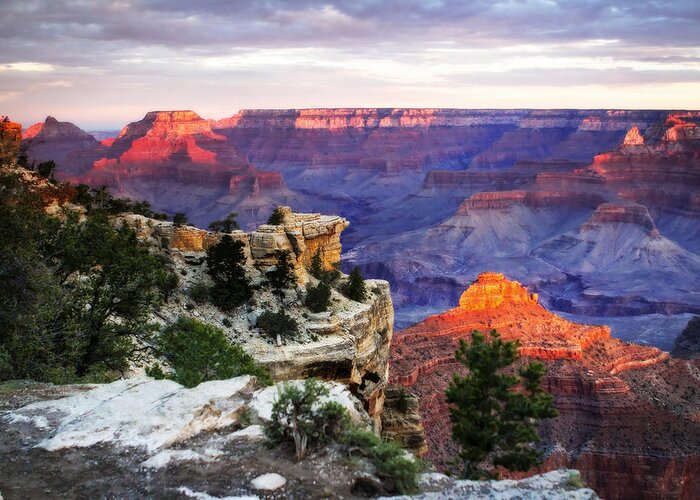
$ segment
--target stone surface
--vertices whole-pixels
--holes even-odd
[[[391,383],[401,384],[417,393],[421,399],[421,411],[429,449],[427,457],[441,469],[457,454],[457,447],[451,443],[448,409],[444,400],[444,391],[453,373],[464,373],[463,367],[453,358],[460,339],[469,339],[471,332],[495,329],[507,340],[519,340],[521,356],[544,361],[547,371],[543,386],[554,395],[559,416],[542,424],[540,431],[548,454],[541,471],[564,466],[580,469],[585,480],[604,498],[624,498],[634,495],[644,498],[692,498],[699,485],[693,471],[700,463],[700,373],[698,364],[673,358],[659,349],[627,343],[611,338],[608,327],[575,324],[557,316],[531,300],[527,290],[502,276],[490,273],[477,279],[467,296],[479,297],[476,309],[467,304],[427,319],[397,334],[391,348]],[[494,296],[493,300],[483,300],[489,289]],[[512,300],[503,300],[505,289]]]
[[[676,339],[673,347],[672,354],[675,356],[692,358],[700,356],[700,316],[696,316],[691,318],[683,331]]]
[[[275,473],[267,473],[254,478],[251,482],[251,487],[256,490],[271,491],[277,490],[283,487],[287,482],[286,478],[279,474]]]

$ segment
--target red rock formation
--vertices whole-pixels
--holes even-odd
[[[29,127],[24,134],[23,143],[26,147],[28,156],[33,162],[55,161],[60,168],[58,172],[62,174],[78,172],[90,165],[90,155],[83,152],[91,152],[99,147],[98,141],[75,125],[69,122],[60,122],[49,115],[43,123],[37,123]]]
[[[21,124],[10,121],[8,117],[3,117],[0,120],[0,161],[11,161],[16,155],[19,150],[22,134],[22,128]]]
[[[471,331],[496,329],[506,340],[520,340],[520,355],[541,360],[548,366],[544,386],[553,393],[560,416],[543,424],[541,431],[549,453],[541,471],[567,465],[580,469],[586,481],[604,498],[693,498],[697,479],[691,473],[700,462],[700,377],[686,361],[670,360],[668,354],[657,349],[627,343],[611,338],[608,327],[575,324],[552,314],[537,303],[537,296],[498,273],[483,273],[464,293],[457,308],[429,318],[395,335],[391,352],[391,382],[409,387],[421,397],[421,410],[429,448],[427,458],[442,469],[458,451],[451,442],[448,409],[444,401],[444,392],[452,373],[464,371],[453,355],[460,339],[469,339]]]

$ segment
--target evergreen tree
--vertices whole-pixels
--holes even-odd
[[[211,299],[214,304],[224,311],[230,310],[244,303],[251,298],[252,294],[244,269],[245,257],[243,250],[244,246],[242,242],[235,240],[229,235],[225,235],[218,244],[208,248],[206,260],[208,267],[208,272],[214,282],[211,292]]]
[[[355,267],[350,273],[348,282],[343,286],[342,291],[344,295],[352,300],[359,302],[363,302],[367,297],[367,293],[365,283],[359,268]]]
[[[238,345],[232,345],[220,329],[192,318],[179,317],[177,321],[164,329],[157,343],[157,354],[164,358],[172,368],[174,372],[170,378],[187,387],[192,387],[209,380],[227,379],[247,374],[255,375],[265,384],[271,384],[269,372],[255,362],[256,361]]]
[[[239,215],[233,211],[222,220],[218,220],[212,221],[209,225],[209,230],[217,232],[230,233],[235,230],[240,228],[236,218]]]
[[[284,221],[284,215],[282,210],[281,207],[276,207],[272,212],[268,219],[267,224],[274,225],[281,225]]]
[[[179,227],[188,224],[188,219],[186,214],[182,212],[178,212],[174,214],[173,218],[173,222],[175,227]]]
[[[446,392],[446,399],[450,407],[453,440],[461,447],[460,457],[464,465],[463,474],[465,478],[476,479],[496,477],[494,466],[501,466],[509,470],[525,471],[541,462],[540,452],[533,446],[540,440],[535,425],[537,419],[556,417],[558,413],[552,406],[552,396],[544,392],[540,386],[545,370],[543,363],[531,362],[515,371],[513,365],[518,359],[519,342],[503,341],[494,329],[490,342],[480,333],[473,331],[470,345],[462,339],[455,358],[470,371],[464,378],[455,374]]]
[[[270,271],[266,274],[269,281],[274,291],[280,298],[284,298],[284,290],[291,288],[295,285],[296,279],[293,267],[291,261],[291,256],[289,251],[276,251],[277,263],[274,270]]]
[[[339,279],[341,275],[339,262],[335,264],[331,270],[324,269],[322,260],[320,250],[317,250],[312,259],[308,270],[309,274],[328,285],[331,286]]]
[[[306,304],[309,309],[310,310],[315,313],[326,311],[329,305],[331,296],[331,289],[325,282],[319,282],[316,287],[311,286],[307,288]]]

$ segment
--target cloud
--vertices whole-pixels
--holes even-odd
[[[51,111],[39,106],[67,107],[83,117],[110,102],[109,109],[116,110],[115,125],[122,120],[121,112],[136,102],[149,108],[174,103],[177,108],[192,104],[215,110],[215,98],[222,101],[220,117],[228,106],[251,107],[252,103],[281,102],[286,95],[285,107],[312,106],[335,93],[338,105],[395,105],[399,99],[419,105],[454,100],[455,107],[471,103],[464,95],[491,95],[486,87],[547,86],[554,84],[563,88],[579,84],[622,86],[697,82],[700,69],[700,5],[697,1],[565,0],[348,0],[344,1],[312,0],[104,0],[4,0],[0,28],[0,90],[3,94],[3,108],[28,120]],[[592,94],[591,105],[601,102]],[[197,89],[207,89],[207,95],[200,95]],[[678,95],[678,101],[695,97]]]

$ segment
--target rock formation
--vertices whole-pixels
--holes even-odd
[[[454,358],[459,339],[469,339],[471,331],[497,330],[506,340],[519,340],[521,356],[543,361],[547,368],[544,387],[553,394],[560,416],[543,424],[541,430],[547,454],[543,471],[566,464],[580,468],[585,480],[605,498],[691,498],[700,486],[693,471],[700,465],[700,377],[697,364],[671,358],[659,349],[626,343],[612,338],[608,327],[576,324],[554,315],[537,303],[537,296],[498,273],[483,273],[463,294],[459,307],[429,318],[397,334],[391,348],[391,382],[408,387],[419,395],[429,451],[427,457],[441,469],[458,452],[450,439],[450,426],[444,391],[452,373],[464,371]]]
[[[676,338],[672,352],[672,355],[680,357],[694,358],[700,356],[700,316],[693,316],[690,320],[681,334]]]
[[[95,138],[85,132],[75,125],[69,122],[60,122],[52,116],[48,116],[43,123],[37,123],[27,128],[23,138],[23,143],[27,149],[27,154],[31,160],[38,163],[51,160],[56,162],[59,167],[58,172],[64,175],[83,170],[89,165],[89,159],[86,155],[99,148],[100,144]]]
[[[3,117],[0,120],[0,162],[5,163],[13,160],[18,153],[22,136],[22,128],[21,124],[10,121],[8,117]]]
[[[419,457],[425,455],[428,450],[425,439],[425,433],[419,409],[420,402],[419,398],[400,386],[388,386],[385,391],[385,400],[381,418],[382,428],[382,437],[389,440],[395,441]]]
[[[288,207],[281,207],[283,222],[278,225],[261,225],[253,232],[233,231],[229,236],[243,243],[247,272],[256,283],[264,282],[264,274],[278,263],[278,251],[287,251],[298,281],[296,289],[286,291],[283,305],[266,290],[258,292],[249,304],[229,318],[228,325],[221,323],[221,312],[211,305],[187,306],[187,295],[183,297],[182,303],[160,313],[163,318],[174,320],[176,316],[196,314],[223,328],[234,341],[242,346],[259,362],[267,366],[275,380],[282,380],[315,377],[346,383],[362,402],[379,430],[385,388],[388,378],[388,358],[393,325],[393,309],[388,283],[377,280],[367,280],[368,298],[364,303],[354,302],[333,291],[333,305],[325,313],[311,313],[302,306],[306,285],[316,282],[306,271],[314,255],[319,252],[324,267],[331,270],[341,257],[340,233],[348,226],[348,221],[341,217],[316,214],[293,213]],[[168,253],[176,266],[186,276],[184,286],[188,288],[207,279],[204,263],[207,249],[218,242],[223,235],[188,226],[175,227],[172,223],[154,220],[138,215],[128,215],[120,217],[136,230],[139,238]],[[301,327],[303,339],[278,345],[268,339],[256,329],[256,319],[265,310],[275,310],[281,307],[297,320]]]

